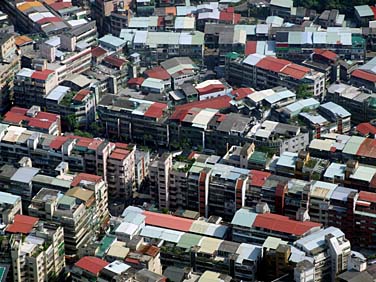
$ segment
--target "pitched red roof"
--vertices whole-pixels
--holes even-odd
[[[267,56],[259,61],[256,65],[259,68],[275,72],[281,72],[283,68],[292,63],[289,61],[272,57],[271,56]]]
[[[228,96],[221,96],[215,98],[198,101],[193,102],[182,105],[176,106],[174,113],[170,116],[171,121],[172,120],[182,120],[191,108],[198,108],[203,109],[207,108],[216,109],[222,109],[227,108],[231,106],[230,104],[231,98]]]
[[[130,78],[127,83],[129,84],[127,85],[133,85],[131,84],[137,85],[141,85],[144,81],[145,79],[141,77],[138,77],[134,78]]]
[[[96,47],[91,50],[92,56],[97,58],[102,56],[106,54],[107,52],[106,50],[98,46],[99,47]]]
[[[359,193],[358,200],[362,201],[373,202],[371,203],[376,203],[376,193],[368,192],[364,191],[360,191]]]
[[[17,107],[13,107],[10,111],[5,114],[4,119],[3,121],[9,123],[15,124],[19,124],[22,122],[27,122],[27,126],[33,127],[36,128],[40,128],[47,129],[51,127],[52,123],[58,120],[59,116],[55,114],[43,112],[38,112],[35,117],[30,117],[26,115],[27,111],[28,110],[23,108]]]
[[[169,73],[166,70],[159,66],[157,66],[153,68],[145,71],[144,73],[147,77],[164,80],[168,80],[172,78],[171,77]]]
[[[200,95],[204,95],[224,90],[225,87],[224,86],[221,82],[221,84],[217,84],[213,83],[203,87],[195,87],[199,94]]]
[[[250,173],[251,186],[260,187],[262,187],[266,181],[267,179],[271,174],[271,173],[263,171],[253,170],[251,170]]]
[[[109,64],[118,68],[121,68],[125,63],[126,65],[126,61],[122,59],[112,56],[108,56],[104,58],[104,61]]]
[[[233,12],[231,9],[226,9],[228,10],[221,11],[220,14],[219,20],[222,21],[233,24],[237,24],[240,21],[241,15]]]
[[[69,139],[70,139],[69,137],[65,136],[58,136],[53,140],[52,140],[50,144],[50,148],[56,150],[60,149],[63,144]]]
[[[91,93],[89,90],[85,89],[81,89],[73,98],[73,100],[81,102],[82,101]]]
[[[17,214],[14,218],[13,223],[8,225],[6,229],[7,232],[14,233],[21,233],[26,234],[30,233],[35,225],[39,220],[38,218],[24,215],[22,215]]]
[[[52,9],[56,11],[72,7],[72,3],[70,2],[57,2],[53,3],[49,4],[49,5]]]
[[[9,111],[9,112],[6,113],[3,120],[4,122],[14,124],[20,124],[24,119],[24,115],[23,115]]]
[[[376,20],[376,7],[372,5],[370,5],[370,7],[374,15],[374,19]]]
[[[285,216],[274,214],[268,213],[266,214],[258,214],[254,222],[253,223],[253,227],[263,228],[270,230],[294,235],[301,236],[308,232],[312,228],[321,226],[321,224],[313,222],[308,221],[302,222],[290,219]]]
[[[320,49],[318,48],[314,50],[314,53],[319,55],[329,60],[334,60],[338,57],[337,54],[329,50],[324,49]]]
[[[20,114],[25,115],[27,113],[28,109],[15,106],[16,107],[12,107],[9,112],[17,113]]]
[[[54,73],[54,71],[46,69],[47,70],[39,71],[34,71],[32,75],[31,76],[32,79],[43,80],[43,81],[47,80],[48,77],[53,73]]]
[[[110,158],[119,160],[123,160],[129,155],[130,151],[118,148],[117,148],[110,154]]]
[[[41,120],[33,118],[28,121],[28,126],[36,128],[47,129],[51,128],[52,122],[48,120]]]
[[[71,183],[72,188],[73,187],[78,186],[81,182],[82,181],[92,182],[97,183],[101,181],[103,177],[95,175],[86,173],[80,173],[74,177]]]
[[[42,25],[47,23],[60,22],[62,21],[62,19],[58,17],[47,17],[43,18],[37,21],[38,24]]]
[[[359,147],[357,152],[356,153],[357,156],[373,158],[376,158],[376,140],[371,138],[365,138],[365,139],[361,144]]]
[[[109,264],[109,263],[103,260],[96,257],[87,256],[82,258],[77,262],[76,261],[75,266],[85,270],[97,276],[101,270]]]
[[[248,56],[248,55],[256,53],[257,47],[257,41],[248,41],[246,42],[245,51],[245,55]]]
[[[163,113],[163,111],[167,108],[167,104],[166,104],[155,102],[148,108],[144,114],[144,116],[149,117],[155,118],[159,118],[162,117]]]
[[[356,130],[361,134],[365,136],[365,135],[372,134],[376,134],[376,127],[371,124],[367,122],[366,123],[362,123],[358,125],[357,124]]]
[[[187,232],[190,230],[192,223],[193,225],[193,220],[189,219],[166,214],[157,213],[148,211],[144,211],[143,213],[146,217],[145,222],[148,226],[149,225],[170,229]]]
[[[361,79],[369,81],[375,83],[376,81],[376,74],[371,73],[358,69],[351,73],[351,76]]]
[[[253,89],[245,87],[243,88],[234,89],[231,93],[235,98],[237,101],[242,99],[246,97],[254,92]]]
[[[282,73],[287,75],[293,78],[298,79],[303,79],[304,77],[310,70],[309,68],[305,67],[295,64],[291,64],[282,69]]]

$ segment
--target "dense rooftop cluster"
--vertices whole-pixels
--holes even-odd
[[[253,0],[188,1],[178,0],[1,0],[0,8],[0,281],[102,281],[155,282],[348,281],[375,281],[376,220],[376,57],[376,6],[367,4],[357,6],[329,1]]]

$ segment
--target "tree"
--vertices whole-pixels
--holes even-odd
[[[73,131],[78,128],[78,122],[76,116],[74,114],[70,114],[64,118],[63,119],[66,127],[68,131]]]
[[[305,84],[300,84],[302,85],[298,85],[296,89],[296,95],[298,99],[304,99],[312,96],[312,93],[308,90],[308,86]]]

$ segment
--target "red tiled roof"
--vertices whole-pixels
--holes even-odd
[[[366,138],[359,147],[357,152],[356,155],[362,157],[376,158],[376,140],[371,138]]]
[[[118,148],[117,148],[110,154],[110,158],[119,160],[123,160],[128,156],[130,152],[127,150],[122,149]]]
[[[63,144],[69,139],[70,139],[69,137],[65,136],[57,136],[50,144],[50,148],[56,150],[60,149]]]
[[[372,134],[376,134],[376,127],[371,124],[367,122],[363,123],[362,123],[358,125],[357,125],[356,129],[360,134],[365,135]]]
[[[82,258],[79,261],[75,263],[75,266],[85,270],[97,276],[101,270],[109,264],[109,263],[103,260],[96,257],[87,256]]]
[[[284,68],[291,63],[290,62],[286,60],[276,58],[268,56],[260,60],[256,65],[259,68],[275,72],[281,72],[283,68]]]
[[[92,56],[97,58],[106,54],[107,52],[106,50],[98,46],[99,47],[96,47],[91,50]]]
[[[13,223],[8,225],[6,229],[7,232],[14,233],[21,233],[26,234],[30,233],[34,226],[39,220],[38,218],[24,215],[20,215],[18,214],[16,215],[15,215]]]
[[[251,186],[262,187],[267,179],[271,174],[271,173],[263,171],[253,170],[250,171]]]
[[[225,11],[221,11],[220,14],[219,20],[222,21],[224,21],[233,24],[237,24],[239,22],[241,17],[240,14],[239,14],[232,12],[231,13],[228,9]]]
[[[73,187],[77,186],[82,182],[80,181],[85,181],[97,183],[101,181],[103,177],[95,175],[86,173],[80,173],[74,177],[71,183],[72,188]]]
[[[84,98],[88,96],[91,92],[89,90],[85,89],[81,89],[73,98],[73,100],[78,101],[80,102],[84,100]]]
[[[235,95],[235,100],[240,100],[246,97],[254,92],[253,89],[245,87],[243,88],[234,89],[231,93],[234,97]]]
[[[56,11],[72,7],[72,6],[71,2],[57,2],[49,4],[50,7]]]
[[[310,69],[296,64],[292,64],[287,66],[283,69],[282,68],[282,73],[287,75],[293,78],[298,79],[302,79],[310,70]]]
[[[119,68],[123,66],[126,62],[125,60],[112,56],[108,56],[104,58],[104,61],[109,64],[111,65]]]
[[[198,88],[196,87],[197,92],[198,90],[199,95],[204,95],[224,90],[224,88],[225,88],[223,84],[211,84],[204,87]]]
[[[33,118],[29,120],[28,125],[28,126],[36,128],[47,129],[49,129],[51,126],[53,122],[52,122],[48,120],[41,120]]]
[[[314,50],[314,53],[319,55],[329,60],[335,60],[337,58],[337,54],[329,50],[324,49],[320,49],[318,48]]]
[[[271,230],[284,233],[300,236],[305,234],[307,232],[312,228],[321,226],[321,224],[313,222],[308,221],[302,222],[290,219],[285,216],[274,214],[268,213],[266,214],[258,214],[253,224],[253,227],[257,227]]]
[[[372,5],[370,5],[370,7],[374,15],[374,19],[376,20],[376,7]]]
[[[25,115],[27,113],[28,109],[15,106],[16,107],[12,107],[9,112],[17,113],[20,114]]]
[[[144,116],[149,117],[155,118],[159,118],[163,115],[163,111],[167,108],[167,105],[162,103],[159,103],[155,102],[148,108],[144,114]]]
[[[54,73],[54,71],[46,69],[47,70],[39,71],[34,71],[32,75],[31,76],[32,79],[42,80],[44,81],[48,79],[46,78],[48,78],[50,74]]]
[[[161,67],[159,66],[157,66],[153,68],[145,71],[144,73],[147,77],[164,80],[168,80],[172,78],[171,77],[167,71]]]
[[[376,203],[376,193],[368,192],[364,191],[360,191],[359,193],[358,200],[362,201],[373,202],[371,203]]]
[[[246,42],[245,51],[245,55],[248,56],[248,55],[256,53],[257,45],[257,41],[248,41]]]
[[[217,109],[222,109],[227,108],[231,106],[230,104],[231,98],[228,96],[221,96],[215,98],[198,101],[193,102],[182,105],[176,106],[174,113],[171,115],[170,119],[173,120],[182,120],[191,108],[198,108],[202,109],[206,108]]]
[[[42,25],[47,23],[60,22],[62,21],[62,19],[58,17],[47,17],[43,18],[37,21],[38,24]]]
[[[141,85],[144,81],[145,79],[141,77],[137,77],[135,78],[130,78],[127,83],[128,83],[128,85],[134,84],[137,85]]]
[[[376,81],[376,74],[371,73],[358,69],[351,73],[351,76],[353,76],[357,78],[369,81],[375,83]]]
[[[50,121],[55,121],[59,119],[59,115],[47,112],[38,112],[35,117],[35,118],[42,119],[46,119]]]
[[[185,218],[178,217],[171,215],[152,212],[148,211],[144,211],[143,213],[146,217],[145,222],[147,225],[151,225],[170,229],[187,232],[190,230],[192,223],[193,225],[193,220],[192,220]]]
[[[119,142],[116,142],[115,145],[116,148],[125,149],[129,148],[128,147],[128,144]]]
[[[125,262],[135,264],[139,264],[140,263],[139,260],[133,258],[129,258],[129,257],[125,259]]]
[[[4,122],[14,124],[20,124],[25,118],[25,116],[24,115],[9,111],[9,112],[6,113],[3,120]]]

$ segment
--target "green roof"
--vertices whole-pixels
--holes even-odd
[[[75,204],[76,200],[75,198],[65,195],[61,197],[58,202],[58,206],[60,204],[64,205],[73,206]]]
[[[97,251],[96,254],[97,257],[103,258],[105,254],[109,249],[113,243],[116,239],[116,236],[106,235],[101,241]]]
[[[186,233],[182,235],[177,245],[177,247],[183,248],[185,249],[189,249],[193,246],[197,246],[202,238],[202,236],[194,234]]]
[[[352,43],[353,47],[355,45],[362,45],[362,47],[365,43],[365,39],[359,34],[352,34]]]
[[[233,59],[231,60],[237,59],[240,55],[238,53],[234,52],[231,52],[227,53],[225,57],[229,59]]]
[[[258,151],[254,151],[254,153],[250,156],[249,161],[253,163],[261,164],[265,164],[267,159],[267,154],[263,152]]]

